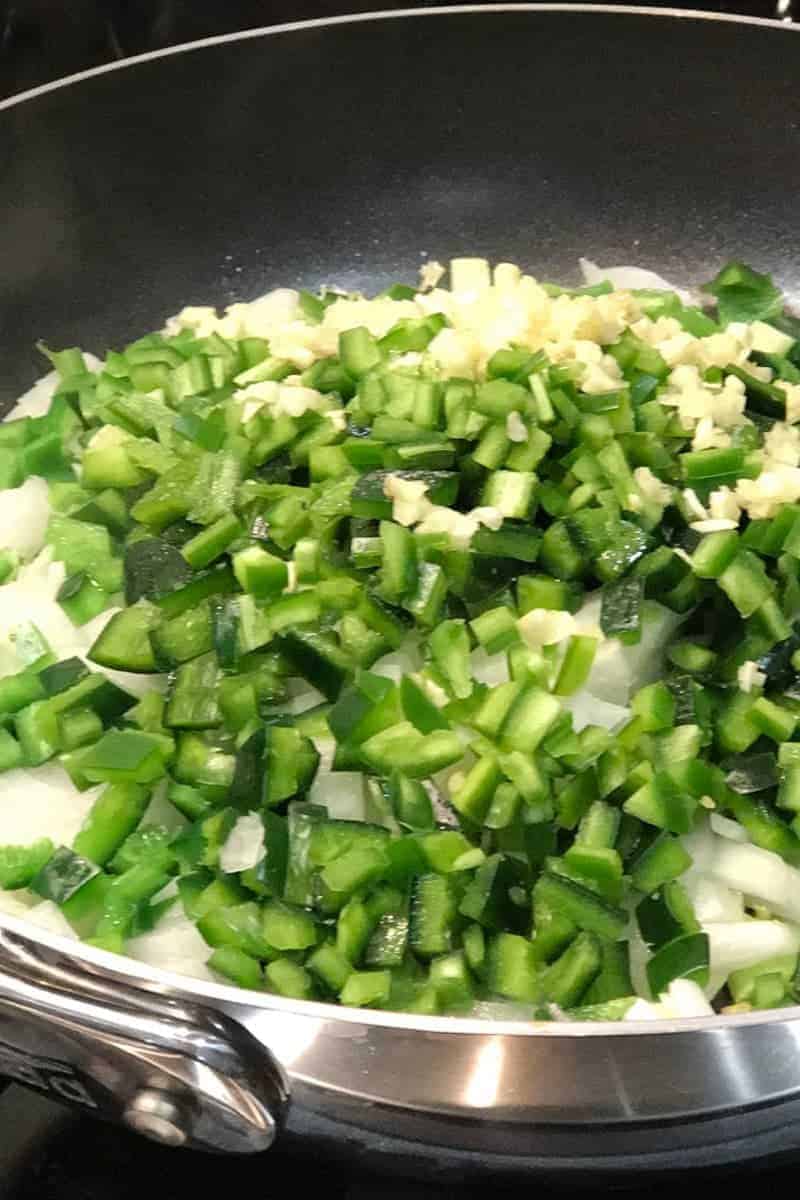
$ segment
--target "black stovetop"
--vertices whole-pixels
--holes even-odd
[[[13,1084],[4,1091],[0,1082],[0,1200],[174,1200],[178,1195],[253,1197],[283,1195],[289,1188],[293,1196],[318,1197],[322,1200],[456,1200],[487,1200],[489,1184],[472,1182],[467,1175],[450,1179],[447,1185],[401,1177],[397,1173],[371,1174],[340,1161],[322,1160],[315,1153],[277,1143],[271,1150],[256,1156],[234,1157],[208,1155],[161,1147],[119,1127],[86,1118]],[[491,1181],[491,1194],[499,1200],[557,1200],[591,1200],[612,1193],[623,1199],[640,1195],[646,1183],[641,1176],[633,1173],[610,1180],[568,1184],[555,1178],[530,1178],[523,1182]],[[747,1190],[766,1182],[782,1194],[791,1194],[796,1184],[797,1166],[785,1158],[735,1168],[738,1184]],[[686,1183],[685,1175],[646,1181],[648,1200],[674,1200],[676,1189]],[[718,1169],[711,1175],[694,1179],[699,1188],[730,1188],[733,1174]]]
[[[180,1195],[254,1197],[279,1194],[291,1186],[293,1196],[312,1196],[327,1200],[445,1200],[453,1193],[433,1186],[356,1173],[341,1164],[316,1162],[309,1156],[299,1157],[277,1147],[257,1157],[233,1158],[172,1150],[155,1145],[123,1129],[80,1116],[13,1084],[0,1095],[0,1200],[145,1200],[149,1197],[170,1200]],[[477,1200],[477,1192],[459,1188],[459,1200]]]
[[[256,1197],[284,1195],[318,1197],[322,1200],[462,1200],[485,1200],[489,1194],[502,1200],[595,1200],[610,1193],[623,1200],[640,1196],[646,1186],[648,1200],[674,1200],[676,1191],[690,1181],[677,1164],[672,1175],[645,1179],[635,1171],[609,1178],[567,1182],[563,1177],[531,1177],[517,1183],[506,1177],[476,1183],[467,1172],[448,1175],[447,1185],[433,1178],[411,1179],[405,1155],[401,1173],[388,1167],[379,1175],[351,1165],[345,1157],[323,1159],[302,1141],[279,1141],[270,1151],[254,1156],[228,1157],[164,1148],[121,1128],[82,1116],[15,1084],[4,1089],[0,1080],[0,1200],[164,1200],[173,1200],[180,1195]],[[748,1192],[765,1184],[791,1196],[796,1187],[797,1162],[784,1155],[692,1176],[690,1187],[728,1190],[733,1184]]]

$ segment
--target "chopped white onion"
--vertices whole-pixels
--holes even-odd
[[[633,916],[629,923],[627,935],[629,954],[629,966],[632,984],[635,993],[642,997],[651,998],[651,991],[646,971],[646,965],[650,957],[650,952],[640,933],[637,920]]]
[[[290,694],[289,698],[285,706],[286,710],[294,715],[299,715],[324,703],[325,699],[324,695],[313,687],[305,686],[294,694]]]
[[[418,672],[411,677],[423,691],[429,700],[438,708],[446,707],[450,703],[450,698],[447,692],[434,680],[424,672]]]
[[[251,301],[248,306],[251,315],[265,325],[276,325],[292,321],[297,318],[299,295],[298,291],[288,288],[276,288]]]
[[[46,414],[49,409],[51,401],[60,381],[60,377],[57,371],[52,370],[39,379],[35,384],[18,399],[16,404],[5,419],[10,420],[26,417],[40,417]],[[103,365],[96,356],[84,351],[84,360],[91,371],[95,372]]]
[[[220,866],[223,872],[227,874],[243,871],[254,867],[264,856],[264,825],[258,813],[247,813],[237,819],[220,852]]]
[[[53,369],[42,377],[20,397],[6,419],[10,420],[28,417],[41,417],[47,412],[60,379],[58,372]]]
[[[714,1011],[699,985],[693,981],[684,979],[677,979],[672,981],[666,991],[660,994],[657,1003],[638,998],[627,1011],[623,1019],[627,1021],[656,1020],[713,1016]]]
[[[589,285],[608,281],[616,288],[628,290],[648,289],[673,291],[686,303],[695,303],[696,299],[692,292],[677,287],[653,271],[634,266],[600,267],[589,259],[580,258],[579,263],[585,283]]]
[[[489,655],[483,647],[478,647],[471,653],[471,672],[474,680],[490,687],[495,687],[508,682],[510,677],[507,656],[503,653]]]
[[[113,615],[121,611],[117,606],[104,611],[83,626],[73,629],[73,641],[64,657],[74,655],[81,658],[91,670],[98,670],[97,665],[91,662],[87,656],[92,646]],[[165,674],[141,674],[114,670],[104,667],[102,673],[120,688],[139,698],[152,691],[166,692],[169,677]]]
[[[20,669],[12,636],[22,621],[33,623],[59,658],[80,657],[93,671],[98,668],[86,658],[90,648],[117,608],[106,610],[82,627],[75,628],[55,598],[67,574],[63,563],[53,560],[50,548],[46,547],[33,561],[20,569],[17,579],[0,587],[0,674],[8,674]],[[103,672],[111,681],[137,697],[150,690],[166,688],[166,675],[141,675],[107,669]]]
[[[175,898],[179,895],[178,882],[177,878],[173,878],[151,898],[151,902],[153,905],[162,903],[164,901]]]
[[[706,873],[738,892],[761,901],[776,915],[800,922],[800,871],[788,865],[776,854],[756,846],[715,837],[713,853],[705,869]]]
[[[652,1021],[669,1019],[670,1014],[664,1005],[659,1002],[654,1002],[638,997],[628,1009],[622,1019],[626,1022],[633,1021]]]
[[[626,706],[635,692],[645,685],[661,677],[664,651],[674,632],[684,618],[659,604],[649,601],[644,606],[641,640],[636,644],[626,645],[615,638],[604,638],[599,642],[585,690],[608,703]],[[600,595],[592,595],[575,616],[576,632],[597,636],[602,601]]]
[[[674,1016],[683,1018],[688,1017],[714,1016],[714,1010],[706,998],[701,987],[694,981],[687,979],[675,979],[669,985],[667,991],[660,996],[661,1001],[671,1008]]]
[[[177,832],[186,827],[188,823],[186,819],[172,803],[167,799],[167,783],[165,779],[154,788],[149,804],[142,817],[142,826],[155,825],[164,827],[173,832]]]
[[[37,476],[31,476],[21,486],[0,491],[0,547],[18,552],[23,559],[30,559],[41,550],[51,512],[48,487],[45,481]]]
[[[467,1016],[474,1019],[509,1021],[528,1021],[532,1020],[533,1005],[519,1002],[504,1000],[481,1000],[475,1002]]]
[[[102,674],[122,690],[139,699],[150,692],[155,691],[165,693],[168,685],[168,676],[160,674],[141,674],[119,671],[105,667],[100,668],[88,658],[86,650],[75,647],[60,651],[63,658],[74,656],[80,658],[93,671],[102,670]]]
[[[65,657],[64,652],[74,645],[74,630],[72,624],[55,599],[55,594],[63,579],[63,565],[53,564],[47,567],[47,583],[40,574],[40,582],[34,583],[30,574],[0,587],[0,675],[12,674],[21,668],[14,642],[17,629],[24,624],[33,623],[58,657]]]
[[[412,674],[420,670],[422,664],[418,650],[411,642],[407,642],[397,650],[390,652],[377,660],[370,668],[371,672],[398,683],[404,675]]]
[[[104,610],[75,630],[75,641],[88,651],[112,618],[123,609],[119,606],[114,606]]]
[[[682,843],[692,860],[692,869],[697,872],[706,873],[715,851],[717,840],[711,831],[707,820],[702,820],[692,832],[681,839]]]
[[[612,731],[622,726],[630,718],[630,709],[605,701],[583,689],[563,700],[563,706],[572,713],[574,731],[579,732],[588,725],[597,725]]]
[[[154,929],[130,940],[125,949],[131,957],[155,967],[210,981],[215,978],[205,965],[212,951],[193,923],[186,916],[180,904],[176,902],[161,919]]]
[[[50,838],[55,845],[71,845],[102,788],[98,787],[82,792],[78,791],[63,768],[57,764],[48,764],[30,771],[18,767],[0,774],[0,843],[8,845],[26,845],[42,838]]]
[[[709,818],[709,824],[712,832],[731,841],[746,844],[749,840],[747,832],[739,823],[713,811]]]
[[[0,912],[15,917],[25,918],[34,904],[40,900],[39,896],[34,897],[31,893],[24,889],[5,891],[0,888]]]
[[[569,612],[542,608],[535,608],[530,610],[517,620],[516,624],[520,635],[527,645],[535,649],[556,644],[564,641],[577,631],[575,619]]]
[[[691,868],[680,879],[691,901],[697,920],[703,925],[719,922],[733,922],[743,920],[745,916],[744,903],[741,893],[734,891],[718,881],[700,873]]]
[[[323,776],[331,771],[337,745],[335,739],[331,736],[317,736],[312,738],[316,750],[320,757],[318,765],[317,777]]]
[[[30,588],[35,588],[44,592],[53,599],[60,589],[66,577],[66,569],[63,563],[54,560],[53,552],[51,547],[45,546],[43,550],[30,562],[21,566],[18,571],[16,581],[20,585]]]
[[[432,777],[433,784],[440,798],[447,800],[453,791],[452,780],[453,775],[464,774],[468,773],[476,760],[472,752],[466,749],[463,757],[458,761],[436,773]],[[456,731],[461,737],[463,732],[470,739],[470,731],[464,727],[457,727]],[[469,740],[465,744],[469,746]],[[474,740],[474,733],[471,738]]]
[[[800,948],[800,928],[783,922],[770,920],[746,919],[742,921],[710,923],[704,926],[704,932],[708,935],[711,973],[725,980],[732,971],[753,966],[779,955],[795,954]]]
[[[59,908],[54,902],[47,900],[35,905],[27,910],[25,914],[25,920],[44,930],[72,940],[77,940],[78,936]]]
[[[308,794],[308,802],[325,806],[330,817],[335,819],[366,820],[366,802],[363,777],[359,772],[318,772]]]

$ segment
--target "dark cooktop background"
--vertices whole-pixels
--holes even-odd
[[[478,1183],[467,1175],[449,1176],[447,1184],[408,1178],[405,1172],[368,1173],[344,1160],[323,1161],[316,1150],[303,1144],[287,1148],[284,1141],[261,1155],[239,1157],[217,1156],[160,1147],[121,1128],[83,1117],[13,1084],[4,1091],[0,1080],[0,1200],[177,1200],[178,1196],[268,1198],[286,1195],[323,1200],[488,1200],[605,1200],[638,1200],[646,1188],[648,1200],[674,1200],[680,1188],[719,1189],[741,1188],[746,1195],[765,1185],[791,1197],[796,1191],[797,1163],[784,1156],[690,1176],[677,1170],[669,1176],[646,1180],[634,1171],[611,1180],[586,1179],[580,1183],[533,1177],[515,1184],[504,1179]]]
[[[344,13],[415,7],[413,0],[207,0],[0,0],[0,98],[73,72],[160,47],[240,29]],[[652,5],[740,13],[763,17],[785,16],[800,0],[696,0],[687,4],[677,0],[641,0]],[[427,0],[428,7],[441,7],[447,0]]]

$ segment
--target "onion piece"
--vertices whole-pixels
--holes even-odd
[[[674,979],[669,985],[666,992],[661,995],[659,999],[672,1010],[674,1016],[682,1018],[693,1017],[714,1016],[714,1010],[706,998],[701,987],[694,981],[687,979]]]
[[[161,888],[151,899],[151,905],[161,904],[162,902],[179,896],[178,881],[174,876],[170,881]]]
[[[66,919],[58,906],[52,901],[46,900],[28,909],[25,914],[25,921],[47,931],[72,940],[78,940],[78,935]]]
[[[33,623],[57,656],[64,657],[64,651],[74,645],[74,630],[71,623],[55,599],[55,593],[60,583],[55,583],[60,574],[63,583],[63,567],[58,563],[48,567],[47,579],[40,573],[38,583],[34,583],[30,575],[0,586],[0,675],[12,674],[21,668],[14,641],[16,631],[22,624]]]
[[[632,1021],[667,1020],[671,1015],[663,1004],[646,1000],[638,996],[625,1014],[622,1020],[626,1022]]]
[[[713,854],[705,870],[707,874],[725,884],[733,890],[761,901],[776,915],[800,922],[800,871],[788,865],[776,854],[750,844],[737,843],[721,838],[715,838]]]
[[[7,416],[5,420],[13,420],[25,417],[40,417],[46,414],[49,409],[54,394],[60,382],[60,377],[57,371],[52,370],[42,377],[18,399],[14,407]],[[84,360],[90,371],[95,372],[101,368],[102,364],[98,358],[90,353],[84,352]]]
[[[15,551],[25,560],[33,558],[42,549],[51,512],[48,487],[45,481],[37,476],[31,476],[21,486],[0,491],[0,547]]]
[[[413,641],[409,640],[397,650],[389,653],[378,659],[370,668],[371,672],[398,683],[402,677],[419,671],[422,665],[418,650]]]
[[[177,832],[185,828],[188,824],[187,820],[167,798],[167,784],[165,779],[155,787],[141,822],[142,826],[155,825],[165,827],[172,832]]]
[[[632,917],[629,924],[627,936],[629,955],[629,966],[632,985],[637,996],[649,999],[652,995],[646,971],[646,964],[651,956],[649,948],[642,938],[636,919]]]
[[[118,607],[112,607],[105,610],[83,626],[73,629],[73,643],[62,652],[62,657],[76,656],[82,659],[91,670],[99,670],[98,666],[87,657],[92,646],[112,617],[122,609]],[[165,692],[168,684],[168,675],[159,673],[143,674],[121,671],[103,667],[102,672],[108,679],[122,689],[139,698],[152,691]]]
[[[627,1021],[646,1020],[667,1020],[681,1018],[713,1016],[714,1011],[699,985],[693,981],[686,979],[675,979],[670,984],[666,991],[660,994],[657,1003],[638,998],[625,1013],[623,1020]]]
[[[630,718],[630,709],[616,704],[609,703],[583,689],[573,695],[562,699],[563,706],[572,713],[574,731],[579,732],[588,725],[598,725],[612,732],[622,726]]]
[[[614,288],[627,290],[649,289],[675,292],[685,304],[696,304],[696,298],[691,291],[679,288],[651,270],[633,266],[622,266],[602,268],[590,260],[581,257],[579,264],[585,283],[591,285],[607,281],[611,283]]]
[[[155,967],[206,980],[216,979],[205,965],[212,951],[193,923],[186,916],[180,904],[174,904],[152,930],[130,940],[126,947],[126,953],[136,959]]]
[[[684,618],[654,601],[647,601],[644,607],[641,640],[636,644],[626,645],[615,638],[603,638],[598,644],[590,673],[584,686],[586,691],[611,704],[626,706],[635,692],[645,685],[661,678],[664,652],[673,634]],[[575,616],[576,632],[596,637],[600,636],[599,629],[602,598],[599,593],[589,597]]]
[[[752,967],[779,955],[795,954],[800,948],[800,928],[779,921],[751,919],[741,921],[711,923],[703,927],[709,939],[710,965],[712,975],[726,979],[732,971],[747,967]]]
[[[320,756],[317,771],[316,778],[320,778],[326,774],[331,772],[334,758],[337,746],[335,739],[331,736],[316,736],[312,738],[315,748]]]
[[[248,813],[238,817],[221,850],[219,859],[221,870],[227,874],[235,873],[253,868],[264,856],[265,851],[264,838],[264,826],[259,813]]]
[[[489,655],[483,647],[478,647],[471,653],[471,672],[474,680],[490,687],[495,687],[508,682],[510,677],[507,656],[503,653]]]
[[[20,889],[12,891],[6,891],[0,888],[0,912],[14,917],[25,918],[34,904],[40,900],[39,896],[35,897],[25,889]]]
[[[681,839],[682,844],[693,861],[690,870],[699,873],[707,873],[708,867],[714,855],[717,839],[711,832],[708,822],[703,819],[692,832]],[[681,878],[688,878],[689,872]]]
[[[509,1021],[531,1021],[533,1017],[533,1005],[519,1002],[503,1000],[480,1000],[475,1002],[473,1006],[466,1015],[473,1019]]]
[[[13,420],[28,417],[41,417],[48,411],[54,394],[58,386],[60,379],[58,372],[53,370],[43,376],[24,393],[19,398],[6,419]]]
[[[308,793],[308,801],[313,804],[320,804],[327,808],[329,817],[336,819],[365,821],[366,817],[366,801],[363,776],[358,772],[342,772],[318,773]]]
[[[325,696],[315,688],[306,686],[290,695],[284,709],[293,715],[299,715],[312,709],[325,702]]]
[[[710,812],[709,823],[712,832],[719,836],[738,843],[746,843],[750,841],[747,832],[739,823],[716,812]]]
[[[720,882],[690,868],[680,879],[691,901],[697,921],[703,926],[709,923],[720,922],[733,922],[745,920],[744,902],[741,893],[733,890]]]
[[[63,563],[54,559],[51,546],[45,546],[41,552],[30,562],[21,566],[17,574],[16,582],[24,586],[41,590],[54,599],[66,577],[66,569]]]
[[[82,826],[93,804],[102,789],[102,785],[83,792],[78,791],[65,771],[58,764],[47,764],[34,770],[15,768],[0,774],[0,845],[27,845],[43,838],[50,838],[54,845],[70,845]]]

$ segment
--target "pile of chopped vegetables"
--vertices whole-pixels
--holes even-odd
[[[781,1007],[799,998],[800,890],[800,327],[770,279],[736,262],[724,267],[697,302],[644,271],[585,267],[589,285],[574,291],[538,281],[509,264],[453,260],[447,289],[437,264],[426,265],[419,288],[397,285],[376,297],[281,290],[225,311],[187,307],[157,332],[97,361],[75,349],[46,352],[55,369],[0,427],[0,908],[41,926],[159,966],[289,997],[410,1011],[549,1019],[650,1019]]]

